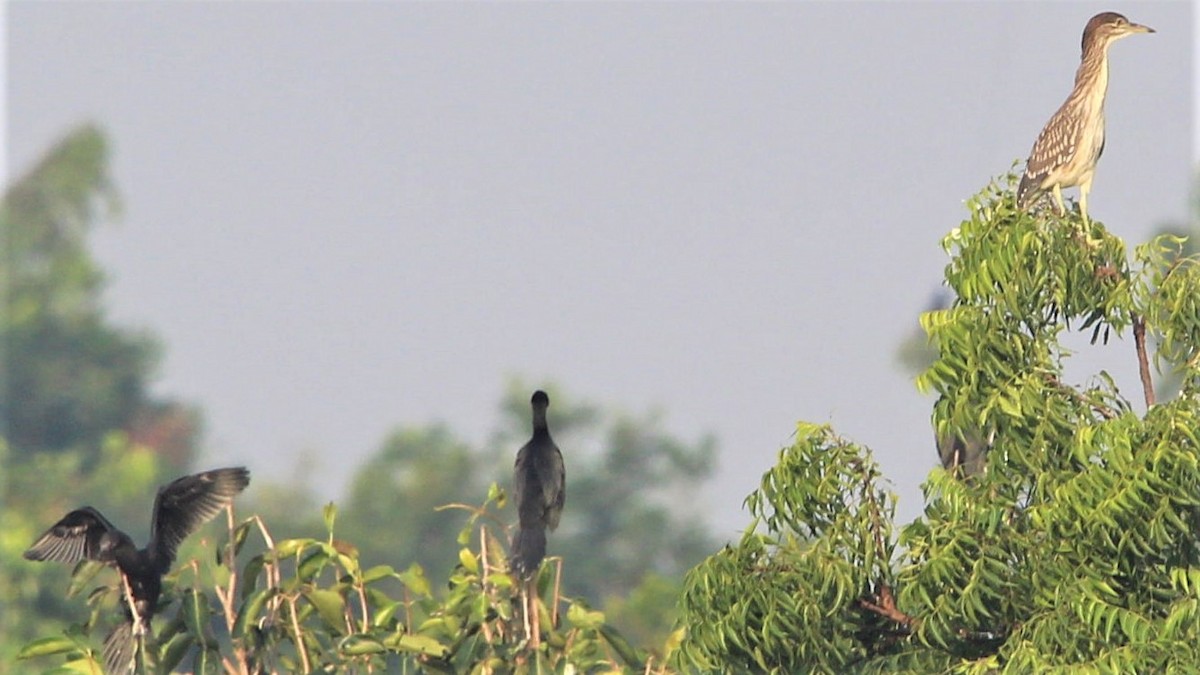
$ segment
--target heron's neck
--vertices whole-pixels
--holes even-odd
[[[533,432],[535,436],[544,435],[549,435],[548,427],[546,417],[546,411],[543,409],[533,409],[532,422]]]
[[[1108,48],[1111,43],[1106,40],[1089,45],[1083,53],[1080,65],[1077,71],[1075,79],[1075,91],[1090,97],[1095,97],[1100,105],[1103,105],[1108,83]]]

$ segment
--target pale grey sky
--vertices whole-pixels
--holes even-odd
[[[938,240],[964,216],[962,201],[1027,153],[1039,129],[1070,90],[1085,21],[1110,8],[1159,30],[1113,46],[1107,145],[1089,205],[1092,215],[1134,244],[1164,221],[1185,221],[1195,146],[1195,6],[1188,2],[410,4],[406,3],[14,3],[7,5],[7,153],[10,171],[20,172],[66,130],[87,119],[103,124],[114,144],[114,175],[127,209],[122,220],[94,237],[99,257],[112,274],[108,300],[117,321],[157,332],[167,348],[158,389],[204,406],[210,463],[238,461],[281,478],[301,452],[312,452],[337,488],[394,426],[441,420],[477,442],[493,428],[505,375],[557,381],[572,394],[636,411],[661,407],[669,430],[691,440],[710,430],[721,440],[720,476],[696,502],[728,536],[746,524],[739,507],[800,420],[832,423],[843,434],[872,447],[900,493],[906,518],[920,507],[918,487],[935,460],[929,422],[931,400],[918,394],[893,357],[935,289],[947,260]],[[1131,346],[1120,343],[1080,355],[1075,382],[1099,366],[1113,371],[1131,399],[1138,393]]]

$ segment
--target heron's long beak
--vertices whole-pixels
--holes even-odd
[[[1130,23],[1127,28],[1127,33],[1156,33],[1155,29],[1148,26],[1134,23]]]

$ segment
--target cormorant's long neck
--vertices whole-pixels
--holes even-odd
[[[532,417],[533,437],[538,438],[549,437],[549,432],[546,417],[547,408],[542,407],[534,407]]]

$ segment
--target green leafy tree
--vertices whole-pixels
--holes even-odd
[[[1184,255],[1182,240],[1165,234],[1139,246],[1130,260],[1123,242],[1094,221],[1085,235],[1078,217],[1023,213],[1014,206],[1011,175],[1007,187],[993,184],[967,203],[971,215],[943,240],[951,259],[945,274],[954,304],[922,315],[922,324],[938,348],[937,360],[917,379],[920,389],[938,394],[932,418],[939,432],[980,429],[991,442],[984,471],[967,479],[936,467],[925,484],[924,516],[898,530],[893,523],[894,501],[868,451],[825,428],[801,423],[796,440],[747,501],[756,520],[737,545],[722,550],[689,573],[681,602],[686,635],[674,657],[680,668],[785,672],[1188,672],[1200,661],[1200,588],[1197,529],[1200,520],[1200,259]],[[1064,381],[1064,365],[1071,353],[1061,339],[1073,330],[1098,341],[1129,341],[1126,357],[1138,362],[1141,388],[1127,397],[1104,370],[1079,383]],[[1178,396],[1158,402],[1152,380],[1155,367],[1180,378]]]
[[[442,673],[609,672],[663,673],[663,665],[635,648],[584,603],[561,596],[558,572],[546,567],[529,589],[542,629],[535,640],[520,609],[520,587],[508,574],[504,543],[494,530],[492,507],[502,506],[503,492],[493,485],[484,505],[456,510],[460,545],[457,564],[444,581],[434,584],[417,563],[398,570],[388,565],[363,566],[355,546],[334,536],[337,511],[331,504],[324,509],[325,537],[276,540],[263,520],[256,515],[237,524],[231,513],[226,542],[208,547],[205,554],[182,563],[168,577],[156,633],[147,639],[138,661],[143,672],[166,673],[181,668],[194,672],[265,673],[361,672]],[[96,608],[90,621],[27,643],[19,656],[26,664],[44,663],[57,672],[99,672],[102,659],[92,633],[105,614],[117,611],[119,589],[101,585],[89,598]],[[75,588],[90,586],[92,570],[80,569],[72,583]]]

